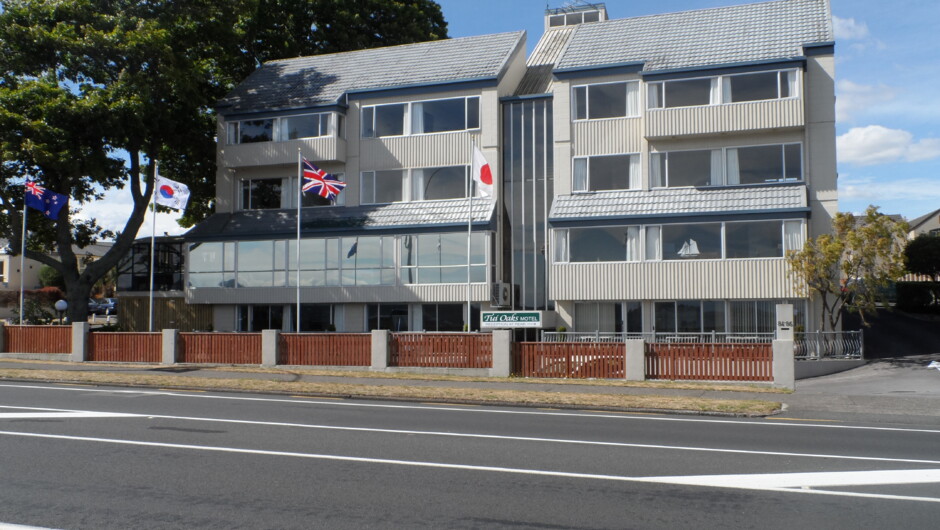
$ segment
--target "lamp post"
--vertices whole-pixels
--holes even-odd
[[[68,305],[67,301],[61,299],[54,303],[54,307],[58,314],[59,324],[62,325],[63,316],[61,315],[68,309]]]

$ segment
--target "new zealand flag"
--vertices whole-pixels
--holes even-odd
[[[26,204],[30,207],[42,211],[45,216],[53,220],[57,220],[61,209],[67,204],[68,196],[43,188],[35,182],[27,181],[25,185],[26,191]]]

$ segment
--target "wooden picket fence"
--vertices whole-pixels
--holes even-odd
[[[559,342],[525,342],[513,344],[513,373],[523,377],[564,378],[584,379],[591,378],[607,379],[624,378],[625,343],[592,342],[588,343],[580,342],[575,343]]]
[[[371,366],[371,333],[292,334],[284,333],[280,335],[279,354],[278,364],[290,365],[335,366]]]
[[[262,354],[261,333],[179,333],[178,363],[237,364],[249,364],[260,365]]]
[[[143,332],[139,333],[133,332],[90,332],[88,338],[88,361],[160,363],[162,359],[162,338],[159,332]]]
[[[71,326],[56,326],[52,325],[32,326],[4,325],[3,329],[4,341],[4,350],[8,352],[32,354],[32,353],[53,354],[71,354]]]
[[[493,368],[492,334],[460,333],[392,333],[391,337],[389,365],[399,367],[467,368]]]
[[[732,381],[773,381],[773,362],[772,345],[768,343],[646,343],[646,379]]]

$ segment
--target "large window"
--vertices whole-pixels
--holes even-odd
[[[408,331],[408,306],[404,304],[369,304],[367,307],[367,325],[370,330],[380,329],[389,330],[395,332]]]
[[[787,251],[801,249],[805,238],[803,220],[752,221],[578,228],[554,229],[554,263],[575,263],[674,260],[764,258],[780,258],[785,256]]]
[[[578,86],[573,87],[572,92],[574,120],[598,119],[622,117],[634,117],[639,115],[639,82],[617,82]]]
[[[189,287],[235,287],[235,242],[210,242],[208,243],[197,243],[190,246],[189,253]]]
[[[236,327],[237,331],[246,332],[259,332],[268,329],[274,329],[279,330],[283,329],[284,317],[284,306],[280,305],[239,305],[237,308],[237,318]]]
[[[156,253],[154,263],[153,285],[155,291],[170,291],[183,289],[183,242],[162,242],[158,239],[155,245]],[[134,243],[130,250],[119,262],[116,268],[117,276],[117,290],[122,291],[148,291],[150,287],[150,252],[151,246],[149,240],[145,243]],[[7,281],[4,276],[4,261],[0,261],[0,282]]]
[[[468,166],[446,166],[444,167],[372,171],[363,172],[361,183],[361,204],[379,204],[404,201],[441,200],[467,197]]]
[[[797,70],[773,71],[687,79],[672,80],[649,83],[647,92],[648,108],[656,109],[710,105],[789,98],[798,96],[799,75]]]
[[[719,332],[725,331],[725,305],[724,301],[704,300],[682,300],[674,301],[654,302],[654,327],[656,332],[665,333],[697,333],[714,331]]]
[[[468,282],[467,271],[467,233],[426,234],[401,237],[401,268],[402,282],[408,284],[464,283]],[[481,233],[474,233],[471,238],[470,259],[470,282],[486,282],[486,256],[485,249],[486,235]]]
[[[242,209],[278,209],[282,207],[282,179],[253,179],[241,181],[241,185]]]
[[[472,96],[405,103],[365,106],[362,110],[362,119],[361,136],[366,137],[382,137],[470,130],[480,128],[480,96]]]
[[[366,204],[400,202],[404,200],[405,178],[405,174],[404,170],[383,170],[381,171],[370,171],[362,173],[361,184],[361,203]]]
[[[422,327],[422,331],[451,332],[457,332],[464,331],[464,304],[423,304],[421,307]]]
[[[701,224],[688,224],[666,225],[661,226],[662,252],[662,259],[667,260],[720,259],[722,255],[722,238],[721,231],[722,225],[718,223],[703,223]]]
[[[770,182],[795,181],[802,180],[802,156],[800,144],[785,144],[731,148],[726,149],[726,181],[727,185],[748,184],[760,184]]]
[[[802,146],[798,143],[755,146],[733,147],[721,149],[660,152],[651,153],[650,162],[650,187],[699,187],[733,185],[748,185],[796,181],[802,180]]]
[[[785,71],[766,72],[732,75],[724,76],[722,80],[723,102],[730,103],[787,98],[794,96],[798,93],[797,85],[798,79],[796,70],[787,70]]]
[[[227,122],[227,144],[237,144],[274,141],[285,141],[306,138],[329,136],[343,136],[344,116],[336,113],[315,113],[274,118],[233,121]]]
[[[721,150],[696,150],[694,151],[678,151],[662,153],[652,153],[650,169],[652,187],[680,187],[691,186],[700,187],[721,185]]]
[[[435,200],[459,198],[467,197],[466,191],[469,166],[449,166],[434,168],[420,168],[411,170],[412,195],[410,200]]]
[[[604,156],[583,157],[574,159],[573,188],[574,192],[636,189],[641,189],[641,172],[639,155],[608,155]]]
[[[636,226],[617,226],[615,227],[602,227],[559,229],[555,231],[555,262],[612,262],[635,261],[640,260],[640,228]]]

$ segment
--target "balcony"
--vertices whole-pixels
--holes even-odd
[[[661,138],[768,130],[804,127],[805,121],[802,98],[795,98],[716,105],[647,110],[645,137],[650,138]]]
[[[222,156],[222,165],[229,168],[256,166],[289,164],[297,162],[298,148],[302,149],[303,155],[309,160],[316,162],[333,162],[344,163],[346,159],[347,143],[345,139],[328,136],[322,137],[276,142],[259,142],[224,146],[221,150]]]

